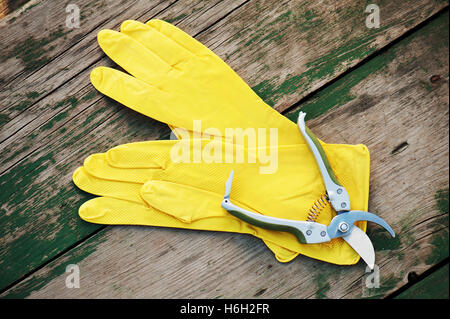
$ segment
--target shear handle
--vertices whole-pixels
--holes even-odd
[[[347,191],[340,183],[334,173],[329,162],[324,150],[316,136],[313,134],[305,124],[305,119],[306,113],[302,112],[299,112],[298,123],[299,128],[310,148],[315,158],[320,170],[331,205],[336,212],[350,211],[350,199]]]
[[[265,229],[291,233],[296,237],[299,242],[304,244],[315,243],[320,243],[329,241],[330,239],[327,232],[327,226],[319,223],[310,222],[286,219],[269,216],[264,215],[246,210],[234,204],[230,200],[231,187],[234,173],[232,170],[225,186],[225,193],[221,205],[229,213],[235,217],[254,226],[255,226]]]

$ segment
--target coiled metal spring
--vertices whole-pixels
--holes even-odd
[[[329,198],[327,194],[325,194],[315,202],[311,208],[308,213],[308,217],[307,221],[314,222],[315,222],[318,217],[323,209],[327,206],[329,202]]]

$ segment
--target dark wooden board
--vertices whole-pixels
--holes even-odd
[[[446,265],[431,274],[423,280],[414,285],[407,290],[397,296],[396,299],[449,299],[449,267],[448,262]]]

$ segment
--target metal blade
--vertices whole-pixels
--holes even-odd
[[[225,184],[225,191],[224,198],[229,198],[230,196],[232,184],[234,174],[234,170],[232,170]]]
[[[360,256],[367,264],[372,271],[375,263],[375,255],[374,248],[370,239],[361,229],[356,226],[354,226],[351,231],[349,235],[343,236],[343,238]]]

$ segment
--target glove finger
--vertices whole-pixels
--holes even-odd
[[[101,224],[160,226],[165,227],[205,230],[239,232],[242,228],[241,223],[238,219],[224,218],[216,218],[211,222],[205,219],[196,221],[192,223],[185,223],[174,217],[152,207],[147,207],[141,204],[115,198],[103,197],[97,197],[82,204],[79,209],[79,214],[82,219],[89,222]]]
[[[226,93],[223,100],[228,100],[234,95],[240,97],[240,103],[227,105],[221,108],[224,112],[222,116],[218,111],[217,102],[205,106],[201,104],[200,114],[206,113],[205,109],[212,105],[216,105],[216,109],[211,109],[208,113],[217,114],[217,119],[208,124],[208,127],[216,127],[220,129],[224,127],[268,127],[277,128],[281,144],[305,143],[304,139],[298,133],[298,129],[296,125],[271,107],[264,103],[238,74],[226,64],[223,60],[207,47],[174,25],[158,19],[152,19],[145,24],[156,30],[196,55],[200,57],[208,56],[208,69],[215,70],[222,70],[221,77],[222,82],[221,85]],[[250,107],[245,111],[240,105],[254,105],[256,100],[263,103],[257,107],[257,112],[253,112]],[[214,80],[210,82],[209,88],[212,89],[216,86],[210,83],[220,83]],[[227,123],[227,119],[237,113],[239,115]],[[188,129],[192,128],[185,125],[175,125]],[[191,113],[191,118],[205,118],[192,116],[195,113]],[[211,74],[204,73],[204,77],[209,77]],[[250,98],[246,102],[244,98]],[[236,109],[234,105],[238,106]]]
[[[144,183],[153,178],[154,173],[156,169],[154,168],[119,168],[109,165],[109,164],[104,153],[100,153],[91,155],[84,161],[83,168],[88,174],[99,179],[102,179],[110,181],[114,181],[136,183],[144,184]]]
[[[162,90],[126,73],[107,67],[98,67],[91,71],[90,79],[92,84],[97,90],[124,105],[140,113],[164,123],[168,124],[172,129],[177,127],[177,137],[189,138],[195,128],[195,121],[214,109],[214,105],[204,104],[205,102],[189,100],[189,96],[182,96],[177,93],[173,94]],[[228,119],[229,124],[223,123],[223,116],[218,115],[217,118],[212,118],[199,124],[199,129],[196,130],[199,134],[203,132],[207,135],[224,135],[224,131],[226,127],[234,127],[232,119]],[[209,124],[217,124],[217,126]]]
[[[172,95],[157,88],[145,82],[118,70],[106,67],[97,67],[91,71],[90,78],[91,82],[96,89],[102,93],[124,105],[140,113],[158,120],[165,123],[170,123],[174,117],[171,110],[166,105],[171,105]]]
[[[84,220],[92,223],[116,225],[141,225],[185,228],[191,226],[188,224],[184,224],[170,216],[154,209],[138,203],[116,198],[102,197],[97,197],[82,204],[79,209],[79,216]]]
[[[201,55],[210,54],[212,53],[215,57],[215,54],[205,46],[185,32],[173,25],[162,20],[156,19],[152,19],[145,24],[150,27],[155,30],[156,30],[167,37],[171,39],[187,50],[196,55]]]
[[[222,146],[218,143],[207,139],[187,139],[183,140],[165,140],[138,142],[120,145],[111,149],[106,152],[106,159],[109,165],[119,168],[132,168],[165,169],[169,163],[196,163],[195,158],[194,149],[202,150],[208,144]],[[225,144],[230,146],[231,150],[238,147],[230,144]]]
[[[300,254],[297,252],[295,252],[283,247],[264,239],[265,240],[263,240],[267,247],[273,252],[275,256],[278,261],[283,263],[290,262]]]
[[[134,76],[152,85],[161,83],[167,81],[167,74],[170,72],[175,72],[177,71],[155,53],[128,35],[115,31],[106,29],[100,31],[98,34],[98,42],[103,51],[115,62],[129,73]]]
[[[220,217],[235,218],[220,206],[223,197],[217,193],[178,183],[156,180],[152,180],[144,184],[141,189],[141,196],[148,205],[186,222],[213,217]]]
[[[151,207],[170,215],[184,222],[191,223],[195,221],[203,220],[211,222],[220,218],[240,220],[233,216],[221,207],[223,197],[216,193],[181,184],[155,180],[147,182],[141,189],[141,196]],[[275,244],[283,246],[290,250],[301,251],[304,245],[300,244],[294,235],[286,232],[273,231],[260,228],[241,221],[242,229],[237,232],[244,233],[250,233],[262,239],[266,239]],[[255,210],[234,199],[235,204],[245,209],[255,211]]]
[[[91,223],[114,225],[136,225],[166,227],[188,229],[215,231],[239,232],[242,228],[239,221],[233,219],[219,218],[214,222],[203,220],[196,221],[192,223],[184,223],[177,219],[151,207],[148,207],[135,203],[117,199],[105,197],[99,197],[88,201],[81,205],[79,209],[79,216],[84,220]],[[278,261],[285,262],[294,258],[298,254],[290,251],[271,242],[265,241],[268,247],[275,255]]]
[[[95,195],[102,196],[107,196],[119,199],[130,201],[144,205],[145,203],[140,196],[140,190],[143,184],[136,183],[122,182],[116,181],[112,182],[107,180],[100,179],[87,173],[83,167],[79,167],[74,173],[72,178],[75,185],[84,191]]]
[[[105,94],[127,106],[141,113],[167,124],[171,127],[181,127],[194,132],[193,119],[202,119],[202,131],[208,128],[216,128],[223,136],[225,128],[240,127],[258,127],[277,128],[281,144],[304,143],[296,125],[287,119],[262,101],[232,69],[210,50],[179,29],[161,20],[151,20],[147,25],[179,44],[198,55],[209,57],[198,65],[194,64],[192,69],[188,72],[181,73],[178,68],[173,68],[155,53],[142,44],[126,34],[109,30],[102,30],[98,36],[99,43],[102,48],[113,60],[138,79],[157,88],[162,88],[172,94],[169,98],[144,89],[139,85],[117,85],[113,80],[105,82],[110,83],[108,90]],[[144,92],[151,97],[150,102],[143,98]]]
[[[137,21],[131,20],[124,21],[121,26],[121,33],[126,34],[144,46],[150,51],[157,55],[169,65],[173,67],[177,68],[181,62],[185,62],[191,59],[197,58],[198,57],[180,45],[157,30],[147,25]]]

